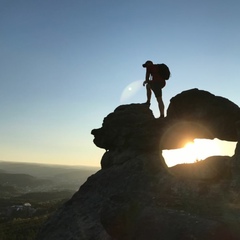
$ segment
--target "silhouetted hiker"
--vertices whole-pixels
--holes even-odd
[[[146,71],[145,82],[144,80],[143,85],[144,87],[146,84],[147,100],[146,104],[150,106],[151,98],[152,91],[153,91],[157,100],[160,113],[160,118],[164,117],[164,104],[162,98],[162,88],[166,85],[166,81],[165,80],[169,79],[170,75],[170,72],[168,68],[165,64],[153,64],[153,62],[149,60],[142,65],[145,69],[146,67]]]

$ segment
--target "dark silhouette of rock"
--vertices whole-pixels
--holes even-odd
[[[151,140],[151,136],[148,137],[149,132],[149,128],[150,128],[154,119],[152,112],[147,105],[143,104],[131,104],[129,105],[123,105],[116,108],[114,112],[109,114],[104,120],[103,123],[102,128],[92,130],[92,133],[95,137],[94,142],[98,147],[103,148],[107,150],[113,150],[120,149],[118,150],[129,148],[139,150],[146,150],[146,145],[151,148],[145,138],[147,137]],[[143,141],[146,144],[142,144]]]
[[[175,176],[183,178],[203,180],[213,180],[226,179],[231,177],[231,164],[230,166],[231,161],[231,157],[227,156],[212,156],[207,158],[203,161],[203,160],[197,162],[193,164],[179,164],[170,168],[169,171]]]
[[[205,138],[210,139],[217,138],[230,141],[238,141],[236,124],[240,119],[240,110],[237,105],[225,98],[215,96],[208,92],[196,89],[192,89],[181,93],[172,98],[167,112],[167,118],[156,120],[151,112],[145,104],[138,104],[124,105],[117,108],[104,119],[102,128],[93,130],[92,133],[95,137],[94,142],[98,147],[108,150],[124,149],[129,148],[137,150],[145,150],[159,149],[159,143],[161,149],[171,149],[183,147],[188,142],[196,138]],[[161,143],[156,139],[162,139]]]
[[[240,174],[239,162],[240,154],[238,142],[234,157],[210,157],[205,161],[177,166],[169,169],[166,165],[162,156],[162,149],[174,149],[195,138],[217,138],[235,141],[239,139],[240,131],[237,123],[240,119],[238,106],[225,98],[215,96],[205,91],[194,89],[184,92],[171,99],[167,117],[163,119],[155,119],[151,111],[145,104],[133,104],[120,106],[106,117],[101,128],[93,130],[94,142],[98,147],[106,149],[101,161],[102,169],[90,177],[80,188],[78,192],[51,217],[43,227],[38,236],[37,240],[64,240],[68,239],[107,240],[141,240],[145,239],[158,240],[186,240],[190,239],[203,240],[235,240],[240,239],[240,182],[239,178]]]
[[[193,122],[207,128],[213,137],[225,140],[232,141],[237,141],[236,123],[240,118],[240,110],[238,106],[229,100],[220,96],[216,96],[206,91],[195,89],[190,89],[192,90],[185,91],[181,93],[172,98],[169,107],[167,111],[167,115],[169,119],[174,119]]]

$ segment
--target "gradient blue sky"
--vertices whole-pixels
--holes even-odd
[[[84,1],[80,0],[0,0],[0,113],[0,160],[85,165],[98,165],[104,151],[93,145],[91,130],[101,126],[103,118],[120,104],[145,101],[145,89],[141,86],[145,73],[140,64],[149,59],[155,62],[168,64],[172,72],[172,76],[164,89],[163,98],[167,109],[170,99],[181,91],[193,88],[199,88],[227,98],[239,105],[240,45],[240,2],[232,0],[227,1],[211,0],[170,0],[166,1],[156,0],[123,0],[119,1],[101,0]],[[153,98],[152,111],[158,116],[155,100]]]

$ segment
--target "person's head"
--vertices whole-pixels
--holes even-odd
[[[149,60],[147,61],[143,64],[141,65],[145,68],[148,67],[154,64],[153,63],[153,62]]]

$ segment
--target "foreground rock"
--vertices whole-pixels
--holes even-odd
[[[224,98],[217,97],[207,92],[194,89],[181,93],[172,99],[168,111],[168,117],[164,119],[155,119],[151,111],[146,105],[134,104],[120,106],[104,119],[102,128],[93,130],[94,142],[98,147],[106,149],[101,161],[102,169],[92,176],[82,185],[77,193],[45,224],[38,237],[39,240],[83,239],[96,240],[143,240],[147,239],[156,240],[164,239],[177,240],[199,239],[210,240],[221,239],[227,240],[240,239],[240,232],[239,228],[240,220],[240,191],[238,163],[240,152],[238,144],[235,157],[215,157],[195,164],[178,166],[171,169],[167,168],[161,153],[162,149],[173,149],[183,145],[186,141],[196,138],[217,138],[236,141],[238,137],[238,128],[236,123],[240,120],[239,109],[237,105]]]

